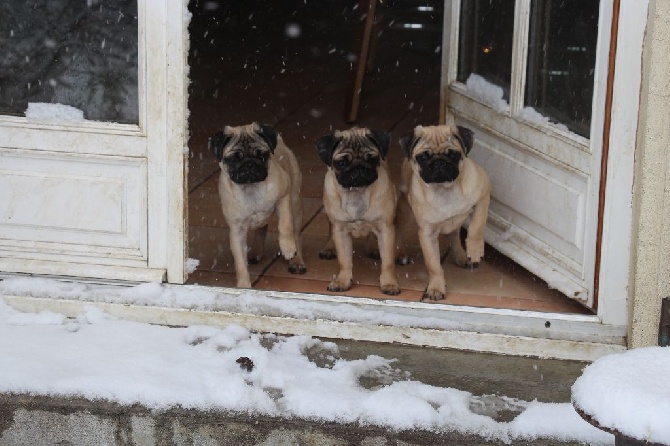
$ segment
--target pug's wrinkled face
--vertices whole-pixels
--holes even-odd
[[[415,128],[413,133],[402,138],[401,145],[406,156],[412,164],[413,168],[425,183],[430,184],[437,183],[452,184],[459,176],[463,161],[472,147],[473,133],[470,129],[453,125],[443,125],[428,127],[419,126]]]
[[[316,143],[318,154],[322,161],[332,169],[339,184],[345,188],[364,188],[374,183],[378,177],[378,169],[382,160],[384,160],[388,150],[391,135],[385,132],[355,127],[349,130],[336,131],[319,139]]]
[[[251,184],[265,181],[268,175],[268,162],[277,144],[277,131],[266,125],[255,123],[244,126],[234,127],[227,126],[210,138],[209,145],[215,157],[232,181],[238,184]]]

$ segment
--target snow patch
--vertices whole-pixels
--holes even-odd
[[[492,107],[495,111],[502,112],[507,112],[509,108],[508,102],[503,99],[504,93],[502,88],[489,82],[481,76],[473,73],[468,78],[466,82],[466,90],[471,96]]]
[[[543,126],[550,125],[562,131],[569,132],[568,127],[563,124],[553,122],[547,117],[538,112],[535,108],[531,107],[525,107],[520,110],[517,116],[522,119],[530,123]]]
[[[25,115],[29,122],[48,123],[79,123],[84,121],[84,112],[74,107],[57,103],[29,103]]]
[[[670,423],[668,417],[670,413],[670,387],[668,383],[668,372],[670,368],[670,347],[644,347],[617,354],[613,354],[603,357],[586,367],[583,373],[576,381],[572,388],[573,404],[592,417],[602,426],[615,430],[633,438],[651,443],[670,444]]]
[[[414,380],[393,367],[394,360],[374,355],[354,360],[342,359],[335,344],[306,336],[284,336],[254,333],[234,324],[220,329],[206,326],[168,327],[115,319],[100,310],[91,308],[74,320],[56,315],[20,313],[0,300],[0,358],[12,358],[0,367],[0,392],[20,393],[110,401],[125,405],[139,404],[158,411],[174,407],[247,413],[330,422],[342,422],[381,426],[395,431],[421,429],[441,433],[452,431],[478,435],[491,440],[507,443],[520,439],[551,438],[595,444],[613,444],[613,436],[589,425],[576,414],[569,403],[559,404],[512,402],[524,411],[509,423],[473,411],[481,402],[481,398],[459,389],[438,387]],[[148,284],[133,292],[153,295],[158,284]],[[362,386],[361,377],[373,380],[373,385]]]
[[[186,271],[188,274],[192,274],[197,268],[200,262],[198,259],[188,258],[185,263],[185,267]]]

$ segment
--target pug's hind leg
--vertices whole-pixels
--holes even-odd
[[[296,254],[293,258],[289,260],[289,265],[288,269],[290,273],[295,274],[306,274],[307,270],[306,266],[302,257],[302,246],[301,240],[299,237],[296,239],[297,245],[297,249]]]
[[[329,227],[328,234],[328,238],[324,246],[319,253],[319,259],[331,260],[337,258],[335,246],[333,241],[332,232],[332,224],[329,219],[328,223]]]
[[[411,263],[411,259],[406,249],[405,240],[403,236],[403,231],[409,231],[412,225],[416,226],[411,208],[404,193],[400,195],[398,201],[394,224],[395,228],[395,261],[396,265],[407,265]]]
[[[469,263],[468,258],[462,244],[460,233],[460,228],[457,228],[448,235],[450,249],[448,255],[451,261],[455,264],[460,267],[467,267]]]
[[[266,238],[268,226],[265,225],[258,228],[254,231],[252,246],[247,255],[248,263],[251,264],[256,264],[260,262],[263,257]]]
[[[296,242],[296,254],[293,258],[289,260],[289,265],[288,269],[291,274],[304,274],[307,270],[302,255],[302,240],[301,236],[302,210],[302,203],[298,200],[294,200],[295,219],[294,222],[294,235]]]
[[[394,249],[395,263],[397,265],[407,265],[411,263],[411,259],[407,253],[406,246],[400,230],[396,226],[395,237]]]
[[[381,258],[379,243],[375,234],[371,232],[368,235],[366,239],[366,248],[367,256],[372,259],[376,260],[380,260]]]

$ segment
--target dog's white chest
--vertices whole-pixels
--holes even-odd
[[[463,194],[456,188],[452,188],[441,194],[440,193],[436,194],[434,202],[436,205],[434,209],[440,213],[450,215],[458,215],[468,213],[472,208],[474,204],[471,199]]]
[[[433,204],[431,206],[422,208],[422,220],[435,224],[455,218],[459,220],[465,219],[473,209],[474,203],[471,198],[463,194],[458,187],[444,187],[441,185],[429,185],[423,189],[423,201]]]
[[[362,192],[353,192],[342,195],[342,209],[348,218],[346,220],[353,222],[364,220],[369,207],[369,197]]]
[[[247,226],[254,229],[266,224],[268,220],[275,211],[279,193],[271,183],[265,182],[249,185],[245,185],[241,186],[235,185],[231,187],[220,187],[219,191],[222,197],[223,212],[227,219],[233,219],[240,222],[244,221]]]
[[[266,223],[275,210],[277,200],[272,196],[274,195],[265,184],[262,188],[258,187],[248,188],[245,189],[243,194],[238,197],[240,204],[245,205],[248,212],[248,218],[250,223],[253,227],[257,227]]]

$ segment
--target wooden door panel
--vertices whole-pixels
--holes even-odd
[[[146,193],[147,171],[145,158],[135,158],[80,155],[35,151],[0,149],[0,189],[4,198],[0,203],[0,238],[4,239],[3,247],[11,248],[14,256],[30,257],[32,251],[43,259],[96,262],[102,264],[147,265],[147,239],[146,220],[147,206]]]

